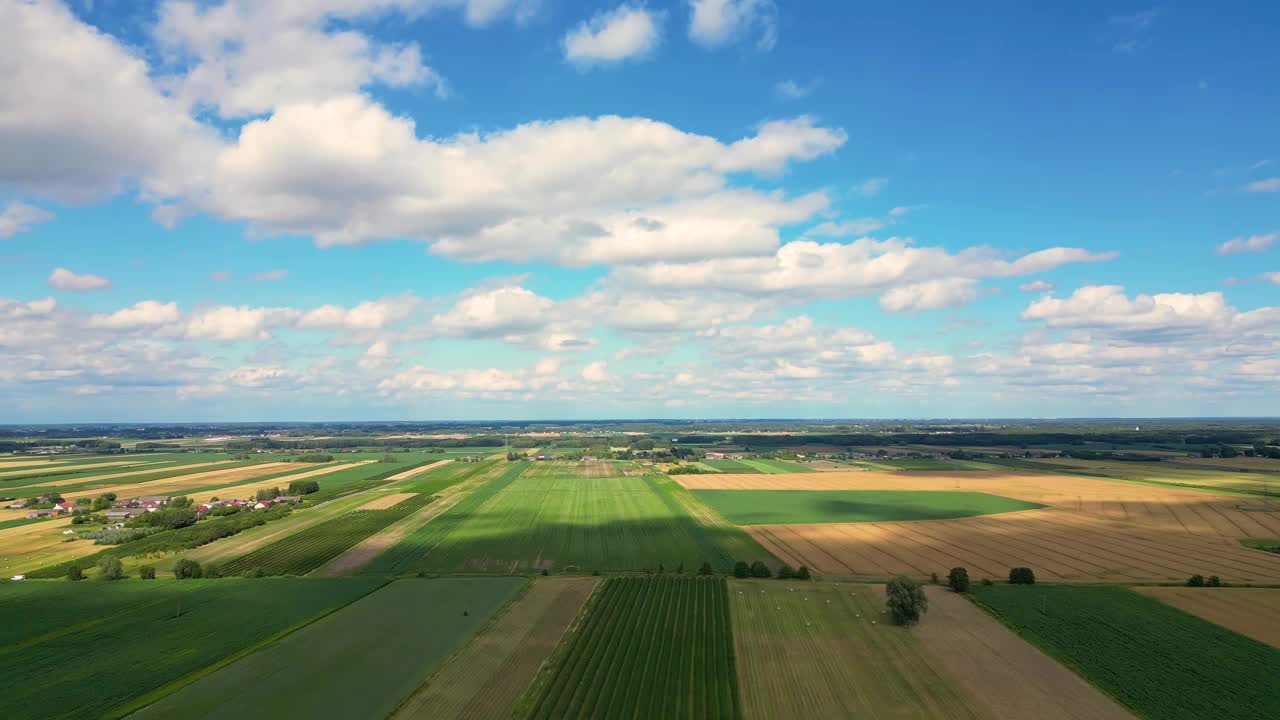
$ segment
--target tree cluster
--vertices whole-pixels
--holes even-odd
[[[911,578],[904,576],[899,576],[889,581],[886,587],[886,607],[893,622],[898,625],[914,625],[928,609],[928,600],[921,585]]]
[[[1021,584],[1030,585],[1035,583],[1035,575],[1031,568],[1027,567],[1015,567],[1010,570],[1009,575],[1009,584]]]

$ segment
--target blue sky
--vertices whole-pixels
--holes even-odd
[[[879,417],[1273,415],[1280,399],[1280,93],[1275,85],[1277,9],[1270,4],[952,3],[859,4],[770,0],[572,3],[554,0],[377,0],[162,2],[0,0],[0,68],[10,80],[0,107],[0,422],[625,417]]]

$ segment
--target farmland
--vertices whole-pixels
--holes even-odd
[[[121,711],[134,699],[154,692],[309,619],[346,604],[373,590],[379,583],[360,579],[298,580],[271,579],[98,584],[36,583],[5,587],[0,596],[0,648],[0,677],[5,677],[5,690],[0,696],[0,715],[10,720],[96,717]]]
[[[267,575],[303,575],[316,569],[365,538],[427,505],[433,497],[420,494],[414,494],[389,508],[366,510],[358,509],[272,542],[227,562],[220,567],[228,575],[258,574]]]
[[[434,720],[483,720],[487,718],[510,717],[517,699],[533,679],[598,584],[598,579],[590,577],[570,578],[540,577],[534,580],[496,619],[396,711],[395,720],[427,719]]]
[[[819,583],[796,585],[775,582],[734,580],[729,585],[737,666],[745,718],[847,718],[984,718],[976,698],[952,686],[948,678],[935,667],[935,661],[909,630],[891,625],[883,613],[883,589],[878,586]]]
[[[729,520],[739,525],[926,520],[958,518],[1034,509],[1044,506],[985,493],[953,491],[803,491],[701,490],[695,494]]]
[[[465,642],[526,582],[517,578],[450,578],[430,580],[411,579],[394,582],[330,615],[207,676],[136,714],[135,718],[226,718],[265,717],[332,718],[385,717]],[[298,584],[354,582],[350,580],[293,579]],[[245,692],[254,687],[277,689],[270,692]],[[260,583],[264,580],[242,580],[241,583]]]
[[[1275,693],[1275,678],[1280,677],[1280,650],[1245,637],[1127,589],[1110,587],[975,585],[975,597],[1023,635],[1143,717],[1174,720],[1229,716],[1246,720],[1280,717],[1280,693]]]
[[[607,578],[579,629],[567,639],[565,649],[536,681],[521,709],[531,718],[568,718],[661,717],[666,718],[739,717],[740,707],[733,655],[733,639],[726,585],[724,579],[664,576]]]
[[[1167,604],[1280,649],[1280,589],[1268,588],[1208,588],[1145,586],[1134,589]]]
[[[939,587],[928,587],[929,610],[912,632],[929,654],[933,665],[947,676],[956,687],[967,691],[995,720],[1024,720],[1029,717],[1045,720],[1129,720],[1134,716],[1114,700],[1031,644],[965,597]]]
[[[716,541],[723,531],[698,524],[649,477],[592,478],[521,474],[526,469],[517,464],[485,484],[438,518],[409,535],[366,568],[365,573],[398,573],[412,570],[512,572],[533,569],[632,570],[683,565],[691,571],[707,560],[726,572],[735,559]]]

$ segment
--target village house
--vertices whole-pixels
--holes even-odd
[[[149,510],[144,508],[117,508],[107,511],[106,516],[107,520],[127,520],[149,512]]]
[[[54,510],[50,509],[38,509],[40,510],[35,510],[26,514],[25,518],[33,518],[48,517],[56,514]]]

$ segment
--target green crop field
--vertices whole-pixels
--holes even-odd
[[[210,581],[37,582],[7,584],[0,593],[0,685],[0,717],[12,720],[114,716],[134,707],[130,703],[149,693],[161,694],[178,680],[299,624],[367,594],[381,583],[364,579],[225,579]]]
[[[862,491],[748,490],[698,490],[693,493],[730,521],[740,525],[858,522],[875,522],[959,518],[1040,508],[1042,505],[984,493],[956,491]]]
[[[721,578],[667,576],[609,578],[597,595],[580,627],[566,638],[518,708],[531,718],[738,718],[740,710],[726,582]]]
[[[413,692],[527,582],[521,578],[446,578],[429,580],[411,579],[394,582],[350,605],[207,676],[136,714],[134,718],[283,718],[336,719],[385,717]],[[304,579],[293,582],[314,583],[320,580]]]
[[[884,591],[875,586],[825,583],[782,583],[770,580],[730,580],[729,587],[738,670],[746,718],[903,718],[940,719],[984,717],[974,699],[952,685],[925,647],[910,631],[888,623],[884,614]]]
[[[790,473],[801,473],[814,472],[813,470],[803,465],[779,460],[767,459],[745,459],[740,461],[736,461],[767,474]]]
[[[419,494],[402,501],[390,508],[381,510],[355,510],[267,544],[221,565],[222,573],[229,575],[261,574],[266,575],[304,575],[318,568],[369,536],[429,504],[434,499],[430,495]]]
[[[699,525],[649,477],[585,478],[523,475],[519,466],[481,487],[438,518],[410,534],[367,567],[364,573],[400,573],[417,570],[509,572],[541,568],[561,570],[572,565],[583,571],[656,569],[660,563],[671,569],[683,564],[690,572],[707,560],[724,573],[732,568],[734,557],[716,541],[720,530]]]
[[[752,474],[764,472],[758,468],[750,465],[742,461],[736,460],[702,460],[701,463],[721,472],[733,474]]]
[[[1123,588],[1092,586],[973,586],[976,598],[1024,636],[1145,718],[1165,720],[1196,720],[1213,717],[1229,717],[1240,720],[1262,720],[1280,717],[1280,651],[1147,597]]]

